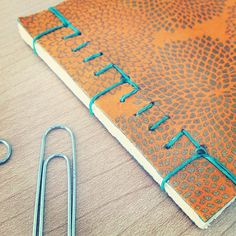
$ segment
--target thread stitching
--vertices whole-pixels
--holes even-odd
[[[166,115],[164,116],[162,116],[164,117],[152,125],[150,125],[149,130],[152,131],[153,131],[158,128],[158,127],[169,119],[170,119],[170,116]]]
[[[61,26],[56,26],[52,28],[48,29],[45,31],[40,33],[33,38],[33,51],[35,55],[37,55],[36,46],[36,41],[45,35],[46,35],[55,31],[64,27],[64,25],[59,25]]]
[[[236,184],[236,176],[220,162],[215,158],[208,154],[204,145],[200,145],[186,130],[182,129],[179,133],[168,142],[164,147],[167,149],[171,148],[181,137],[185,135],[191,142],[196,148],[196,153],[173,170],[166,175],[163,179],[161,185],[161,189],[165,191],[165,185],[173,175],[177,174],[181,170],[193,161],[202,157],[206,159],[210,162],[235,184]],[[119,82],[117,82],[101,91],[91,98],[89,105],[90,114],[94,115],[93,111],[92,106],[97,99],[113,89],[125,83],[130,84],[134,89],[130,92],[124,95],[120,98],[120,102],[125,102],[126,99],[137,92],[140,89],[136,83],[132,81],[128,75],[118,66],[112,63],[111,63],[104,67],[100,70],[94,73],[95,76],[99,76],[109,70],[113,68],[121,74],[121,78]],[[38,39],[46,35],[64,27],[68,27],[75,32],[63,37],[65,40],[73,37],[81,35],[81,32],[75,27],[54,7],[50,7],[48,10],[54,14],[62,23],[62,25],[56,26],[46,30],[40,33],[33,38],[33,50],[36,55],[37,53],[35,45]],[[158,121],[154,124],[149,127],[149,130],[153,131],[170,118],[169,116],[165,115],[162,119]],[[153,101],[136,112],[135,115],[138,116],[154,106],[154,102]],[[100,52],[83,59],[84,63],[92,60],[103,55],[104,53]],[[74,52],[78,51],[84,47],[85,47],[91,42],[86,42],[71,50]]]
[[[97,53],[96,53],[89,56],[83,59],[83,62],[88,62],[97,58],[103,55],[103,53],[101,52]]]
[[[132,81],[128,75],[117,65],[112,63],[109,64],[93,74],[96,76],[98,76],[104,73],[113,68],[117,70],[121,75],[125,81],[134,87],[134,91],[132,91],[130,95],[128,97],[133,94],[137,92],[139,89],[138,85]],[[122,102],[124,102],[126,100],[127,96],[125,95],[119,100]]]
[[[68,27],[74,31],[75,32],[71,34],[63,37],[63,39],[66,39],[81,35],[81,33],[77,28],[72,25],[70,21],[66,20],[68,19],[64,17],[59,10],[58,10],[54,7],[50,7],[48,10],[54,14],[55,16],[59,18],[65,27]]]
[[[38,40],[44,36],[53,32],[64,27],[68,27],[74,31],[75,32],[71,34],[63,37],[63,39],[66,39],[81,35],[81,32],[68,21],[56,8],[52,7],[48,8],[48,10],[56,16],[62,23],[62,25],[56,26],[46,30],[45,31],[40,33],[33,38],[33,51],[35,55],[37,55],[36,44],[37,40]]]
[[[94,96],[92,98],[90,101],[89,108],[91,116],[92,115],[94,114],[92,108],[93,103],[100,97],[110,91],[116,87],[126,83],[130,84],[134,89],[130,92],[124,95],[120,98],[120,102],[125,102],[125,100],[137,92],[139,89],[138,85],[130,79],[130,77],[118,66],[115,64],[111,63],[109,64],[93,74],[96,76],[99,76],[104,73],[113,68],[118,72],[121,74],[121,79],[119,82],[115,83],[109,87],[106,88],[102,91],[98,93]]]
[[[154,102],[150,102],[150,103],[138,110],[134,115],[137,116],[141,115],[143,113],[152,108],[155,104]]]
[[[199,149],[200,145],[197,141],[193,139],[189,132],[183,129],[178,133],[178,134],[171,139],[168,143],[163,146],[167,149],[168,149],[172,147],[181,137],[185,135],[197,149],[198,147]]]
[[[87,46],[90,42],[88,41],[86,42],[85,42],[76,47],[72,49],[72,52],[76,52]]]
[[[170,148],[184,135],[189,138],[189,139],[196,148],[195,154],[193,155],[170,172],[163,178],[161,185],[161,189],[165,192],[165,185],[169,180],[169,179],[183,169],[189,164],[192,162],[197,159],[204,158],[208,160],[211,163],[236,185],[236,175],[235,175],[223,164],[214,157],[210,156],[207,151],[205,145],[200,145],[190,134],[190,133],[183,129],[172,139],[165,146],[166,148]]]

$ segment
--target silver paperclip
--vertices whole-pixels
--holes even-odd
[[[77,196],[76,187],[76,148],[75,137],[72,131],[67,127],[63,125],[55,125],[46,130],[42,138],[41,146],[40,151],[40,157],[39,164],[37,185],[35,203],[34,217],[33,232],[33,236],[43,236],[44,220],[45,196],[47,168],[48,164],[52,159],[57,158],[64,158],[66,162],[67,168],[67,175],[68,181],[67,179],[68,191],[68,208],[67,231],[67,236],[76,236],[76,194]],[[70,134],[72,145],[72,161],[65,155],[61,153],[56,153],[51,155],[46,158],[45,157],[46,139],[50,132],[57,129],[61,129],[66,131]]]
[[[12,147],[6,140],[0,139],[0,144],[2,144],[6,146],[7,150],[7,152],[5,156],[1,159],[0,160],[0,165],[6,163],[10,158],[12,154]]]

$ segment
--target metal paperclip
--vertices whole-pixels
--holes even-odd
[[[6,146],[7,150],[7,152],[5,156],[1,159],[0,160],[0,165],[6,163],[10,158],[12,154],[12,147],[6,140],[0,139],[0,144],[2,144]]]
[[[33,230],[33,236],[43,236],[44,220],[45,196],[46,182],[47,166],[50,161],[55,158],[61,158],[65,159],[67,167],[67,175],[68,181],[67,179],[68,189],[68,208],[67,231],[67,236],[76,236],[76,194],[77,196],[76,187],[76,148],[75,137],[72,131],[67,127],[63,125],[55,125],[46,130],[42,138],[41,146],[40,151],[40,157],[39,164],[37,185],[35,201],[34,219]],[[56,153],[51,155],[46,158],[45,157],[46,139],[50,132],[57,129],[61,129],[67,131],[71,137],[72,147],[72,161],[65,155],[61,153]]]

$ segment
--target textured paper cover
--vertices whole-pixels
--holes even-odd
[[[75,26],[81,31],[82,35],[65,40],[61,38],[73,32],[68,28],[63,28],[41,38],[38,42],[63,67],[90,98],[107,87],[120,80],[120,74],[114,70],[110,70],[99,76],[94,76],[94,73],[110,63],[116,64],[139,85],[140,91],[129,98],[123,103],[119,101],[121,96],[132,90],[131,86],[127,84],[122,85],[98,99],[96,103],[106,115],[131,141],[157,170],[160,175],[164,176],[193,154],[195,148],[186,137],[182,137],[171,149],[167,150],[162,147],[184,127],[199,143],[206,145],[209,154],[217,158],[236,175],[236,121],[235,117],[236,107],[236,59],[236,1],[216,0],[177,0],[173,1],[161,0],[154,1],[148,0],[139,1],[131,0],[90,0],[82,1],[70,0],[60,4],[56,8]],[[170,184],[195,211],[204,222],[208,220],[236,196],[236,186],[207,160],[199,159],[190,164],[183,170],[171,178]],[[21,17],[20,22],[25,27],[32,37],[47,29],[62,24],[50,11],[44,11],[27,17]],[[162,118],[166,114],[170,115],[171,119],[167,121],[154,131],[149,131],[149,126]],[[139,116],[133,116],[136,112],[151,101],[156,101],[155,106]],[[83,58],[101,51],[104,55],[84,64]],[[92,42],[86,47],[75,53],[70,50],[86,41]]]

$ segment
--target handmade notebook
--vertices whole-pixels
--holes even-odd
[[[21,36],[58,76],[75,95],[81,100],[109,131],[119,141],[162,188],[200,228],[206,228],[228,206],[236,199],[236,120],[235,116],[236,108],[236,4],[234,0],[142,0],[68,0],[56,6],[30,16],[18,18],[18,25]]]

